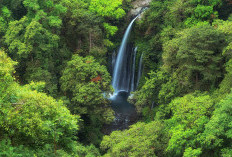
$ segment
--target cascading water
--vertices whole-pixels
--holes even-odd
[[[134,51],[133,62],[132,73],[131,86],[131,91],[134,91],[135,89],[135,69],[136,57],[137,51],[137,47],[135,47]]]
[[[114,67],[113,74],[113,79],[112,84],[116,94],[120,91],[130,92],[131,91],[130,87],[131,78],[130,68],[132,67],[128,66],[128,62],[130,62],[130,61],[127,56],[126,49],[129,36],[134,22],[138,17],[139,15],[132,20],[127,29],[124,35],[117,57]],[[133,77],[133,74],[132,75]]]
[[[117,57],[115,52],[113,52],[112,57],[112,65],[113,79],[112,84],[115,91],[114,93],[115,94],[110,97],[112,109],[115,111],[115,119],[113,123],[108,126],[109,131],[126,129],[132,124],[137,121],[137,114],[134,105],[130,104],[127,100],[128,96],[129,96],[130,92],[135,90],[139,81],[140,76],[141,78],[142,64],[142,55],[138,64],[136,64],[137,51],[137,47],[135,48],[130,44],[128,44],[128,39],[134,22],[138,17],[139,15],[132,20],[127,29],[123,37],[123,39],[118,52]],[[136,72],[136,67],[138,67],[138,75]]]
[[[143,62],[142,64],[143,58],[143,53],[140,57],[139,66],[138,71],[137,82],[136,87],[138,87],[140,78],[141,78],[142,72],[142,66]]]

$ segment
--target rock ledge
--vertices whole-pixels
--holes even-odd
[[[133,9],[131,9],[130,13],[129,11],[129,16],[134,16],[138,15],[143,8],[148,7],[149,7],[150,4],[152,0],[137,0],[133,2],[132,3]]]

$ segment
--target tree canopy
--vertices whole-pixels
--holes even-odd
[[[29,157],[33,156],[44,157],[85,157],[106,156],[119,157],[136,156],[207,157],[229,157],[232,153],[231,141],[232,135],[231,123],[232,117],[231,113],[232,97],[232,1],[228,0],[151,0],[147,9],[143,8],[148,1],[136,0],[51,0],[44,1],[36,0],[0,0],[0,156],[8,157],[21,156]],[[130,69],[133,65],[135,74],[142,71],[141,80],[134,74],[134,79],[129,83],[137,82],[138,86],[136,90],[129,94],[128,100],[136,109],[135,124],[127,126],[133,122],[128,122],[126,116],[122,124],[116,117],[115,106],[108,97],[113,91],[111,74],[113,73],[113,63],[125,31],[133,16],[133,12],[143,11],[133,24],[128,42],[128,55],[133,54],[129,50],[137,47],[136,56],[131,55],[135,64],[124,68]],[[139,63],[142,55],[143,65],[139,69]],[[129,128],[123,129],[117,125],[124,125]]]

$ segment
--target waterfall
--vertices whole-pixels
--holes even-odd
[[[135,69],[136,57],[137,51],[137,47],[135,47],[134,51],[133,62],[132,73],[131,86],[131,91],[134,91],[135,89]]]
[[[137,86],[138,88],[140,77],[141,79],[142,71],[142,65],[143,57],[143,53],[140,58],[138,71],[137,82],[136,88]]]
[[[115,113],[115,120],[113,126],[112,124],[112,128],[120,129],[124,129],[128,128],[129,125],[136,121],[137,113],[134,105],[130,104],[127,100],[129,96],[131,91],[134,91],[141,75],[142,67],[142,57],[138,56],[137,47],[134,47],[134,44],[128,42],[128,40],[133,24],[140,14],[134,18],[130,23],[124,35],[118,52],[116,56],[115,50],[112,54],[112,75],[113,79],[112,81],[112,85],[115,91],[113,95],[110,95],[109,101],[110,99],[112,103],[111,105]],[[138,67],[139,74],[139,78],[137,78],[137,67]],[[135,61],[140,58],[137,57],[141,57],[139,63]]]
[[[113,73],[116,59],[116,54],[115,50],[112,54],[112,73]]]
[[[129,25],[123,37],[122,43],[121,43],[116,60],[114,67],[113,74],[113,79],[112,84],[116,95],[119,91],[123,91],[130,92],[131,73],[130,71],[131,67],[127,64],[131,62],[129,57],[127,56],[132,56],[130,54],[128,55],[126,52],[127,43],[132,27],[134,22],[140,14],[134,18]],[[132,75],[133,77],[133,74]]]

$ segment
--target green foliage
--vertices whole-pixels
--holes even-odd
[[[217,86],[219,78],[222,77],[222,68],[221,63],[223,58],[222,55],[222,50],[225,44],[224,35],[219,31],[208,25],[199,25],[185,30],[178,34],[177,38],[171,40],[164,44],[164,48],[163,59],[164,63],[163,67],[167,72],[172,73],[172,77],[178,80],[179,85],[182,89],[182,92],[189,92],[195,90],[206,90],[212,87]],[[175,58],[175,60],[172,59]]]
[[[10,139],[6,140],[5,139],[0,142],[0,147],[1,153],[0,151],[0,156],[9,157],[20,157],[18,156],[30,157],[34,155],[32,151],[29,150],[21,145],[22,146],[15,147],[11,145],[11,141],[9,140]]]
[[[213,113],[213,115],[208,124],[206,124],[203,138],[202,139],[201,138],[204,149],[212,151],[215,155],[223,152],[223,154],[229,154],[231,147],[232,130],[231,123],[232,117],[231,113],[232,107],[231,109],[232,99],[232,93],[230,93],[226,98],[216,105],[216,109]]]
[[[45,87],[45,82],[33,82],[33,80],[30,84],[26,84],[25,87],[31,89],[31,90],[35,90],[39,92],[43,92],[43,91]]]
[[[192,1],[176,0],[178,1],[173,1],[169,2],[168,6],[167,7],[167,12],[165,16],[165,21],[168,26],[179,27],[183,27],[184,23],[185,20],[192,14],[193,14],[194,7],[191,2]]]
[[[138,47],[138,54],[144,54],[144,68],[142,80],[131,101],[136,105],[138,112],[143,114],[143,121],[134,125],[128,130],[116,131],[102,139],[101,129],[103,124],[111,122],[114,117],[108,101],[102,94],[112,92],[110,76],[104,65],[108,64],[107,57],[117,45],[124,29],[125,15],[133,7],[130,0],[58,0],[48,0],[44,1],[34,0],[0,0],[0,151],[0,156],[39,156],[44,157],[51,156],[100,156],[99,150],[94,145],[84,146],[76,140],[79,135],[79,141],[88,144],[101,145],[102,152],[107,156],[231,156],[231,116],[231,108],[232,68],[232,42],[231,1],[213,0],[153,0],[141,20],[136,22],[135,28],[132,33],[131,41]],[[65,105],[74,113],[80,114],[83,120],[80,120],[79,116],[72,115]],[[195,91],[209,91],[208,94]],[[52,96],[61,99],[56,101]],[[41,92],[46,92],[49,96]]]
[[[192,13],[191,17],[188,17],[185,22],[185,25],[189,27],[198,24],[199,22],[203,22],[203,21],[211,23],[213,20],[218,18],[218,11],[216,9],[222,5],[222,1],[220,0],[207,1],[201,0],[191,0],[189,4],[193,5],[192,6]]]
[[[45,83],[45,87],[44,91],[52,95],[54,93],[57,91],[57,86],[53,83],[57,81],[55,78],[54,79],[52,73],[47,70],[40,67],[37,67],[40,65],[36,65],[28,63],[28,65],[26,69],[26,74],[24,76],[26,81],[29,82],[34,82],[32,81],[39,82],[47,82]]]
[[[107,33],[107,37],[112,36],[117,32],[118,28],[116,26],[112,26],[107,23],[105,23],[103,24],[105,29]]]
[[[15,75],[18,81],[23,84],[28,83],[25,87],[21,87],[15,82],[11,74],[14,70],[15,63],[6,58],[6,54],[1,61],[1,65],[0,102],[8,104],[1,107],[1,119],[2,119],[0,131],[5,133],[10,136],[14,136],[13,143],[21,143],[26,145],[33,141],[38,145],[50,144],[62,147],[69,147],[67,143],[72,143],[77,130],[74,125],[74,121],[73,117],[65,117],[63,122],[55,116],[70,115],[63,105],[63,102],[57,102],[52,98],[39,92],[44,92],[57,97],[63,93],[58,93],[60,89],[59,80],[66,63],[71,59],[72,53],[76,52],[83,56],[91,55],[97,58],[99,62],[98,64],[93,58],[87,57],[85,61],[89,60],[94,63],[86,63],[77,70],[73,72],[70,76],[86,73],[79,78],[76,88],[66,88],[65,90],[71,101],[67,103],[73,112],[82,114],[86,123],[90,120],[91,124],[85,126],[86,130],[90,133],[92,129],[96,128],[96,134],[92,134],[92,137],[99,136],[102,123],[110,123],[114,119],[112,109],[108,106],[109,101],[103,97],[103,92],[111,92],[110,81],[110,76],[105,67],[99,64],[107,64],[106,59],[107,48],[105,46],[111,47],[114,44],[108,39],[114,36],[118,29],[111,20],[118,20],[124,16],[125,12],[122,8],[122,1],[113,1],[111,3],[100,1],[83,1],[71,0],[53,1],[21,0],[19,1],[11,0],[0,3],[0,42],[4,44],[7,52],[11,56],[13,60],[17,60],[18,64]],[[102,12],[96,9],[95,5],[104,8]],[[2,117],[12,117],[7,121],[3,120]],[[58,106],[64,113],[57,111]],[[38,112],[32,114],[32,110],[38,110]],[[20,120],[15,118],[20,115]],[[75,78],[69,78],[75,80]]]
[[[202,152],[201,149],[197,148],[199,149],[193,149],[190,147],[187,149],[186,149],[183,156],[186,157],[196,157],[200,156]]]
[[[139,91],[135,92],[134,95],[133,100],[130,101],[133,103],[135,103],[136,109],[137,107],[138,112],[141,112],[143,107],[147,106],[151,107],[152,103],[157,103],[159,102],[158,98],[159,92],[160,91],[162,87],[161,87],[163,83],[167,82],[168,78],[168,75],[161,71],[157,71],[159,72],[153,72],[149,73],[149,78],[150,79],[146,78],[146,82]]]
[[[79,144],[75,143],[75,144],[73,147],[73,151],[71,152],[67,152],[61,149],[55,151],[54,153],[54,148],[52,145],[48,145],[48,144],[41,148],[37,149],[32,149],[28,147],[22,146],[24,145],[16,146],[12,145],[12,143],[9,139],[5,140],[5,139],[0,142],[0,147],[1,153],[0,151],[0,156],[9,157],[31,157],[33,156],[44,157],[86,157],[86,156],[93,157],[100,156],[99,150],[95,147],[93,145],[87,146],[83,146]]]
[[[125,16],[126,13],[125,12],[123,9],[123,0],[90,0],[88,11],[89,9],[90,13],[98,16],[104,19],[101,24],[103,26],[104,30],[103,32],[105,37],[104,37],[103,41],[104,45],[108,47],[112,47],[113,45],[114,44],[110,41],[110,37],[112,37],[118,31],[118,27],[116,26],[115,25],[119,19],[120,19]],[[114,21],[114,22],[111,21],[115,20]]]
[[[186,29],[177,35],[177,37],[165,43],[164,46],[163,61],[164,63],[161,72],[155,73],[150,73],[150,79],[147,79],[145,84],[139,91],[135,93],[135,104],[139,112],[141,112],[143,107],[147,106],[151,107],[152,103],[167,104],[174,98],[178,95],[186,94],[195,90],[208,90],[213,87],[217,86],[220,82],[219,81],[222,76],[222,72],[223,67],[221,63],[223,59],[222,52],[223,48],[225,45],[225,37],[221,31],[215,29],[207,24],[196,26],[189,29]]]
[[[11,14],[12,14],[10,10],[5,6],[2,6],[0,3],[0,37],[2,37],[6,31],[7,30],[8,22],[9,22],[11,18]],[[1,42],[1,38],[0,40]]]
[[[159,99],[159,103],[162,104],[167,104],[171,102],[171,100],[175,98],[176,96],[181,95],[181,90],[178,86],[178,82],[177,80],[173,78],[169,78],[167,82],[161,85],[161,89],[160,89],[158,97]]]
[[[66,147],[68,143],[71,143],[78,128],[77,123],[78,116],[71,115],[67,108],[63,106],[62,102],[57,102],[52,98],[45,95],[47,94],[39,93],[36,91],[32,91],[22,87],[18,87],[18,94],[17,92],[18,100],[16,103],[9,104],[5,106],[1,106],[3,111],[8,110],[8,112],[4,112],[4,115],[2,115],[5,119],[1,126],[7,131],[10,136],[12,136],[14,141],[17,141],[17,143],[28,144],[34,143],[36,145],[43,145],[47,143],[57,143],[57,145]]]
[[[83,146],[79,144],[75,147],[74,152],[70,157],[72,156],[81,157],[95,157],[100,156],[99,150],[93,145],[85,146]]]
[[[32,83],[24,87],[20,87],[14,80],[12,74],[14,71],[14,66],[16,63],[11,60],[3,51],[0,51],[0,79],[2,80],[0,84],[1,95],[0,96],[0,125],[1,139],[5,136],[9,136],[12,142],[18,145],[22,144],[33,148],[44,146],[47,144],[51,144],[54,148],[58,147],[63,148],[67,150],[71,149],[70,145],[74,142],[75,138],[78,128],[77,122],[79,121],[79,116],[71,115],[69,110],[65,107],[61,101],[57,102],[54,98],[47,96],[46,94],[37,92],[36,90],[40,91],[44,87],[44,83]],[[6,156],[18,156],[19,154],[25,156],[31,156],[31,152],[26,150],[23,146],[17,147],[9,146],[9,149],[3,149]],[[0,145],[0,147],[8,147],[5,145],[11,145],[9,140],[3,141]]]
[[[98,62],[99,63],[102,65],[107,65],[107,61],[106,56],[107,52],[107,48],[96,47],[92,47],[89,53],[89,54],[95,58]],[[109,47],[112,43],[111,41],[107,40],[107,41],[109,45]],[[105,42],[105,41],[106,40],[102,41]],[[107,45],[106,43],[105,45]]]
[[[121,18],[125,15],[125,11],[121,8],[122,2],[122,0],[109,0],[111,1],[103,0],[91,0],[89,8],[90,11],[96,13],[101,16],[104,17],[114,18],[117,19]]]
[[[76,103],[74,107],[75,112],[79,113],[84,114],[91,112],[97,112],[97,110],[102,104],[104,107],[107,103],[107,101],[103,96],[102,92],[109,92],[111,91],[110,82],[110,76],[105,67],[106,66],[102,66],[98,63],[97,63],[93,57],[87,57],[83,58],[78,55],[73,55],[72,60],[67,63],[67,66],[63,73],[63,74],[61,78],[62,89],[72,95],[72,101]],[[100,106],[97,107],[97,105],[101,105]]]
[[[164,127],[162,123],[160,122],[153,121],[153,122],[147,124],[143,123],[138,123],[131,126],[129,130],[121,131],[115,131],[110,135],[108,136],[104,136],[103,140],[101,144],[101,149],[103,150],[107,150],[106,156],[114,157],[119,156],[132,156],[136,157],[145,156],[155,156],[157,155],[162,156],[162,150],[164,149],[166,140],[166,136],[162,131],[163,127]]]
[[[39,53],[41,53],[44,51],[50,51],[54,48],[56,48],[59,37],[55,35],[43,28],[42,24],[34,20],[30,22],[25,16],[24,18],[19,21],[15,21],[10,23],[8,30],[5,37],[6,39],[6,43],[9,44],[9,48],[11,52],[17,54],[21,57],[21,56],[25,58],[26,57],[33,52],[37,55],[43,55]]]
[[[27,82],[36,81],[43,81],[47,83],[46,87],[46,91],[49,93],[53,93],[56,89],[56,85],[52,84],[53,81],[51,72],[49,72],[53,65],[51,61],[51,52],[55,50],[58,45],[57,43],[59,38],[57,35],[53,34],[44,28],[39,22],[34,20],[30,22],[28,18],[25,17],[18,21],[11,22],[5,36],[5,41],[9,46],[9,50],[11,55],[20,60],[20,65],[26,69],[26,73],[24,77]],[[25,68],[24,58],[28,59],[27,63]]]
[[[0,62],[1,72],[0,70],[1,74],[1,77],[5,76],[8,77],[10,76],[11,78],[14,71],[15,72],[14,66],[18,63],[13,61],[12,62],[11,58],[8,57],[6,53],[2,50],[0,50],[0,60],[1,58]]]
[[[220,91],[222,94],[229,93],[231,91],[232,85],[231,79],[232,75],[232,70],[231,72],[232,64],[232,59],[230,59],[226,64],[226,71],[227,71],[226,75],[225,75],[223,80],[220,85]]]
[[[60,45],[60,37],[59,35],[62,24],[62,16],[66,13],[67,9],[60,2],[50,1],[41,1],[25,0],[19,2],[19,4],[12,1],[9,6],[15,13],[17,9],[25,10],[24,11],[25,16],[20,17],[16,20],[12,19],[9,23],[8,29],[5,33],[4,40],[8,48],[9,52],[13,59],[18,61],[20,68],[16,69],[20,76],[20,81],[24,83],[28,83],[32,81],[42,81],[46,82],[45,91],[53,96],[57,91],[57,75],[58,71],[55,67],[57,63],[57,58],[62,56],[59,49],[62,51],[63,46]],[[13,8],[12,3],[16,3],[15,4]],[[53,56],[56,52],[56,57]],[[42,73],[46,73],[43,75]]]
[[[202,19],[207,18],[209,18],[212,13],[213,15],[213,6],[208,6],[198,5],[195,9],[194,13],[195,11],[195,17],[198,18]]]
[[[209,120],[209,118],[213,109],[214,103],[210,96],[205,94],[200,94],[197,93],[193,94],[189,94],[181,98],[177,98],[170,103],[169,105],[172,115],[170,119],[166,121],[166,125],[168,126],[170,135],[170,138],[167,149],[167,153],[171,155],[172,156],[181,156],[185,151],[185,155],[189,154],[191,151],[192,155],[197,154],[194,156],[201,154],[201,150],[196,147],[200,143],[198,139],[202,132],[203,134],[205,123],[206,125]]]
[[[11,16],[11,11],[5,6],[3,7],[1,8],[3,9],[1,9],[3,17],[8,18]]]
[[[0,50],[0,94],[0,104],[11,102],[14,102],[16,98],[14,94],[15,93],[14,90],[15,86],[14,79],[12,76],[13,73],[15,72],[14,67],[16,64],[16,62],[12,61],[6,54],[4,51]]]
[[[106,69],[106,67],[101,65],[97,62],[96,62],[94,58],[90,56],[84,58],[78,55],[73,55],[72,60],[68,62],[66,67],[61,78],[61,87],[66,94],[71,98],[72,105],[69,108],[75,113],[81,114],[84,118],[85,121],[90,121],[90,126],[86,125],[85,128],[88,133],[92,134],[92,129],[96,128],[100,129],[103,123],[111,123],[114,117],[113,114],[114,114],[113,110],[109,106],[109,101],[104,97],[103,92],[107,93],[112,91],[110,83],[111,83],[110,76]],[[95,131],[97,134],[89,136],[88,138],[92,138],[97,139],[93,141],[98,141],[99,137],[95,137],[95,135],[100,134],[99,131]]]
[[[217,29],[223,32],[226,36],[226,40],[228,44],[227,45],[223,50],[223,55],[226,57],[227,63],[224,64],[226,72],[228,72],[225,75],[223,80],[220,85],[220,91],[222,94],[226,93],[230,93],[232,86],[231,78],[232,74],[231,70],[232,62],[231,58],[232,58],[231,54],[232,48],[232,30],[231,32],[232,22],[230,21],[225,21],[219,20],[214,23],[214,24]]]

